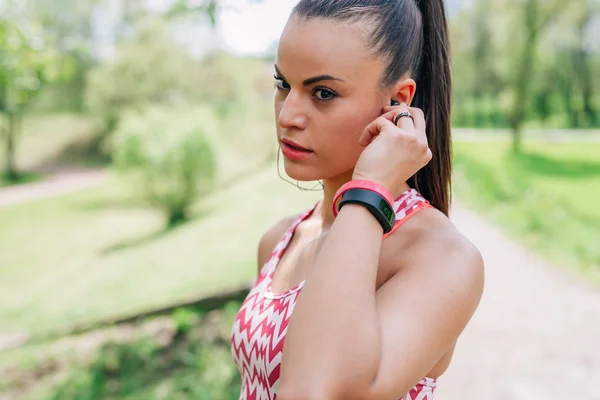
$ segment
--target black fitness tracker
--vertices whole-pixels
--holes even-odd
[[[343,194],[338,207],[338,212],[347,203],[362,205],[366,207],[382,226],[384,233],[389,233],[392,229],[395,223],[396,216],[392,206],[387,200],[377,193],[367,189],[354,188],[348,190]]]

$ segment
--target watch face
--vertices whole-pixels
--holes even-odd
[[[395,213],[394,211],[387,202],[386,200],[382,199],[380,202],[379,208],[385,216],[386,217],[388,221],[393,222],[395,219]]]

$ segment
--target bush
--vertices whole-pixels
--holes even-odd
[[[49,390],[44,398],[48,400],[102,400],[111,399],[134,400],[182,400],[187,399],[210,400],[233,400],[238,398],[241,388],[240,376],[231,360],[230,348],[187,338],[166,347],[160,347],[150,338],[142,338],[132,343],[109,343],[102,347],[95,359],[85,366],[69,371],[64,380],[54,388]]]
[[[169,108],[155,106],[148,108],[143,112],[126,115],[119,125],[111,142],[114,164],[118,170],[133,178],[138,185],[143,196],[151,205],[165,211],[168,227],[188,219],[190,207],[197,198],[208,193],[213,189],[216,173],[216,156],[210,138],[214,137],[216,129],[216,122],[209,108],[199,107],[192,110],[180,111]]]
[[[192,310],[185,308],[179,308],[174,311],[172,317],[176,325],[176,332],[179,334],[186,334],[197,324],[198,320],[201,316]]]
[[[56,385],[40,392],[44,400],[106,400],[110,399],[131,400],[238,400],[241,389],[241,377],[232,359],[228,340],[232,324],[231,313],[240,303],[230,303],[223,310],[216,313],[217,318],[212,318],[212,322],[202,318],[202,314],[190,309],[184,309],[174,312],[180,317],[184,314],[187,321],[194,321],[185,327],[185,332],[180,331],[167,343],[157,341],[156,337],[143,335],[132,341],[114,342],[107,342],[89,359],[80,364],[71,365],[61,376],[56,378]],[[223,333],[212,340],[206,338],[205,332],[209,330]]]

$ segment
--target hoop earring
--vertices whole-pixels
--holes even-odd
[[[299,181],[293,182],[283,177],[280,171],[280,154],[281,146],[279,146],[279,149],[277,153],[277,171],[280,178],[281,179],[286,182],[298,188],[299,190],[304,191],[309,191],[313,192],[320,191],[324,189],[324,185],[322,181],[320,179],[318,182],[314,187],[310,188],[303,187],[299,185]]]

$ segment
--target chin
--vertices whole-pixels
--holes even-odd
[[[303,165],[298,163],[294,163],[293,161],[285,160],[284,167],[285,172],[291,179],[303,182],[313,182],[321,180],[343,180],[347,181],[351,179],[355,167],[349,169],[347,168],[340,169],[339,172],[332,172],[332,168],[317,168],[314,166]]]
[[[314,168],[304,165],[299,164],[286,160],[284,163],[284,168],[285,172],[291,179],[296,180],[302,182],[306,182],[317,181],[323,178],[323,174],[318,171]]]

